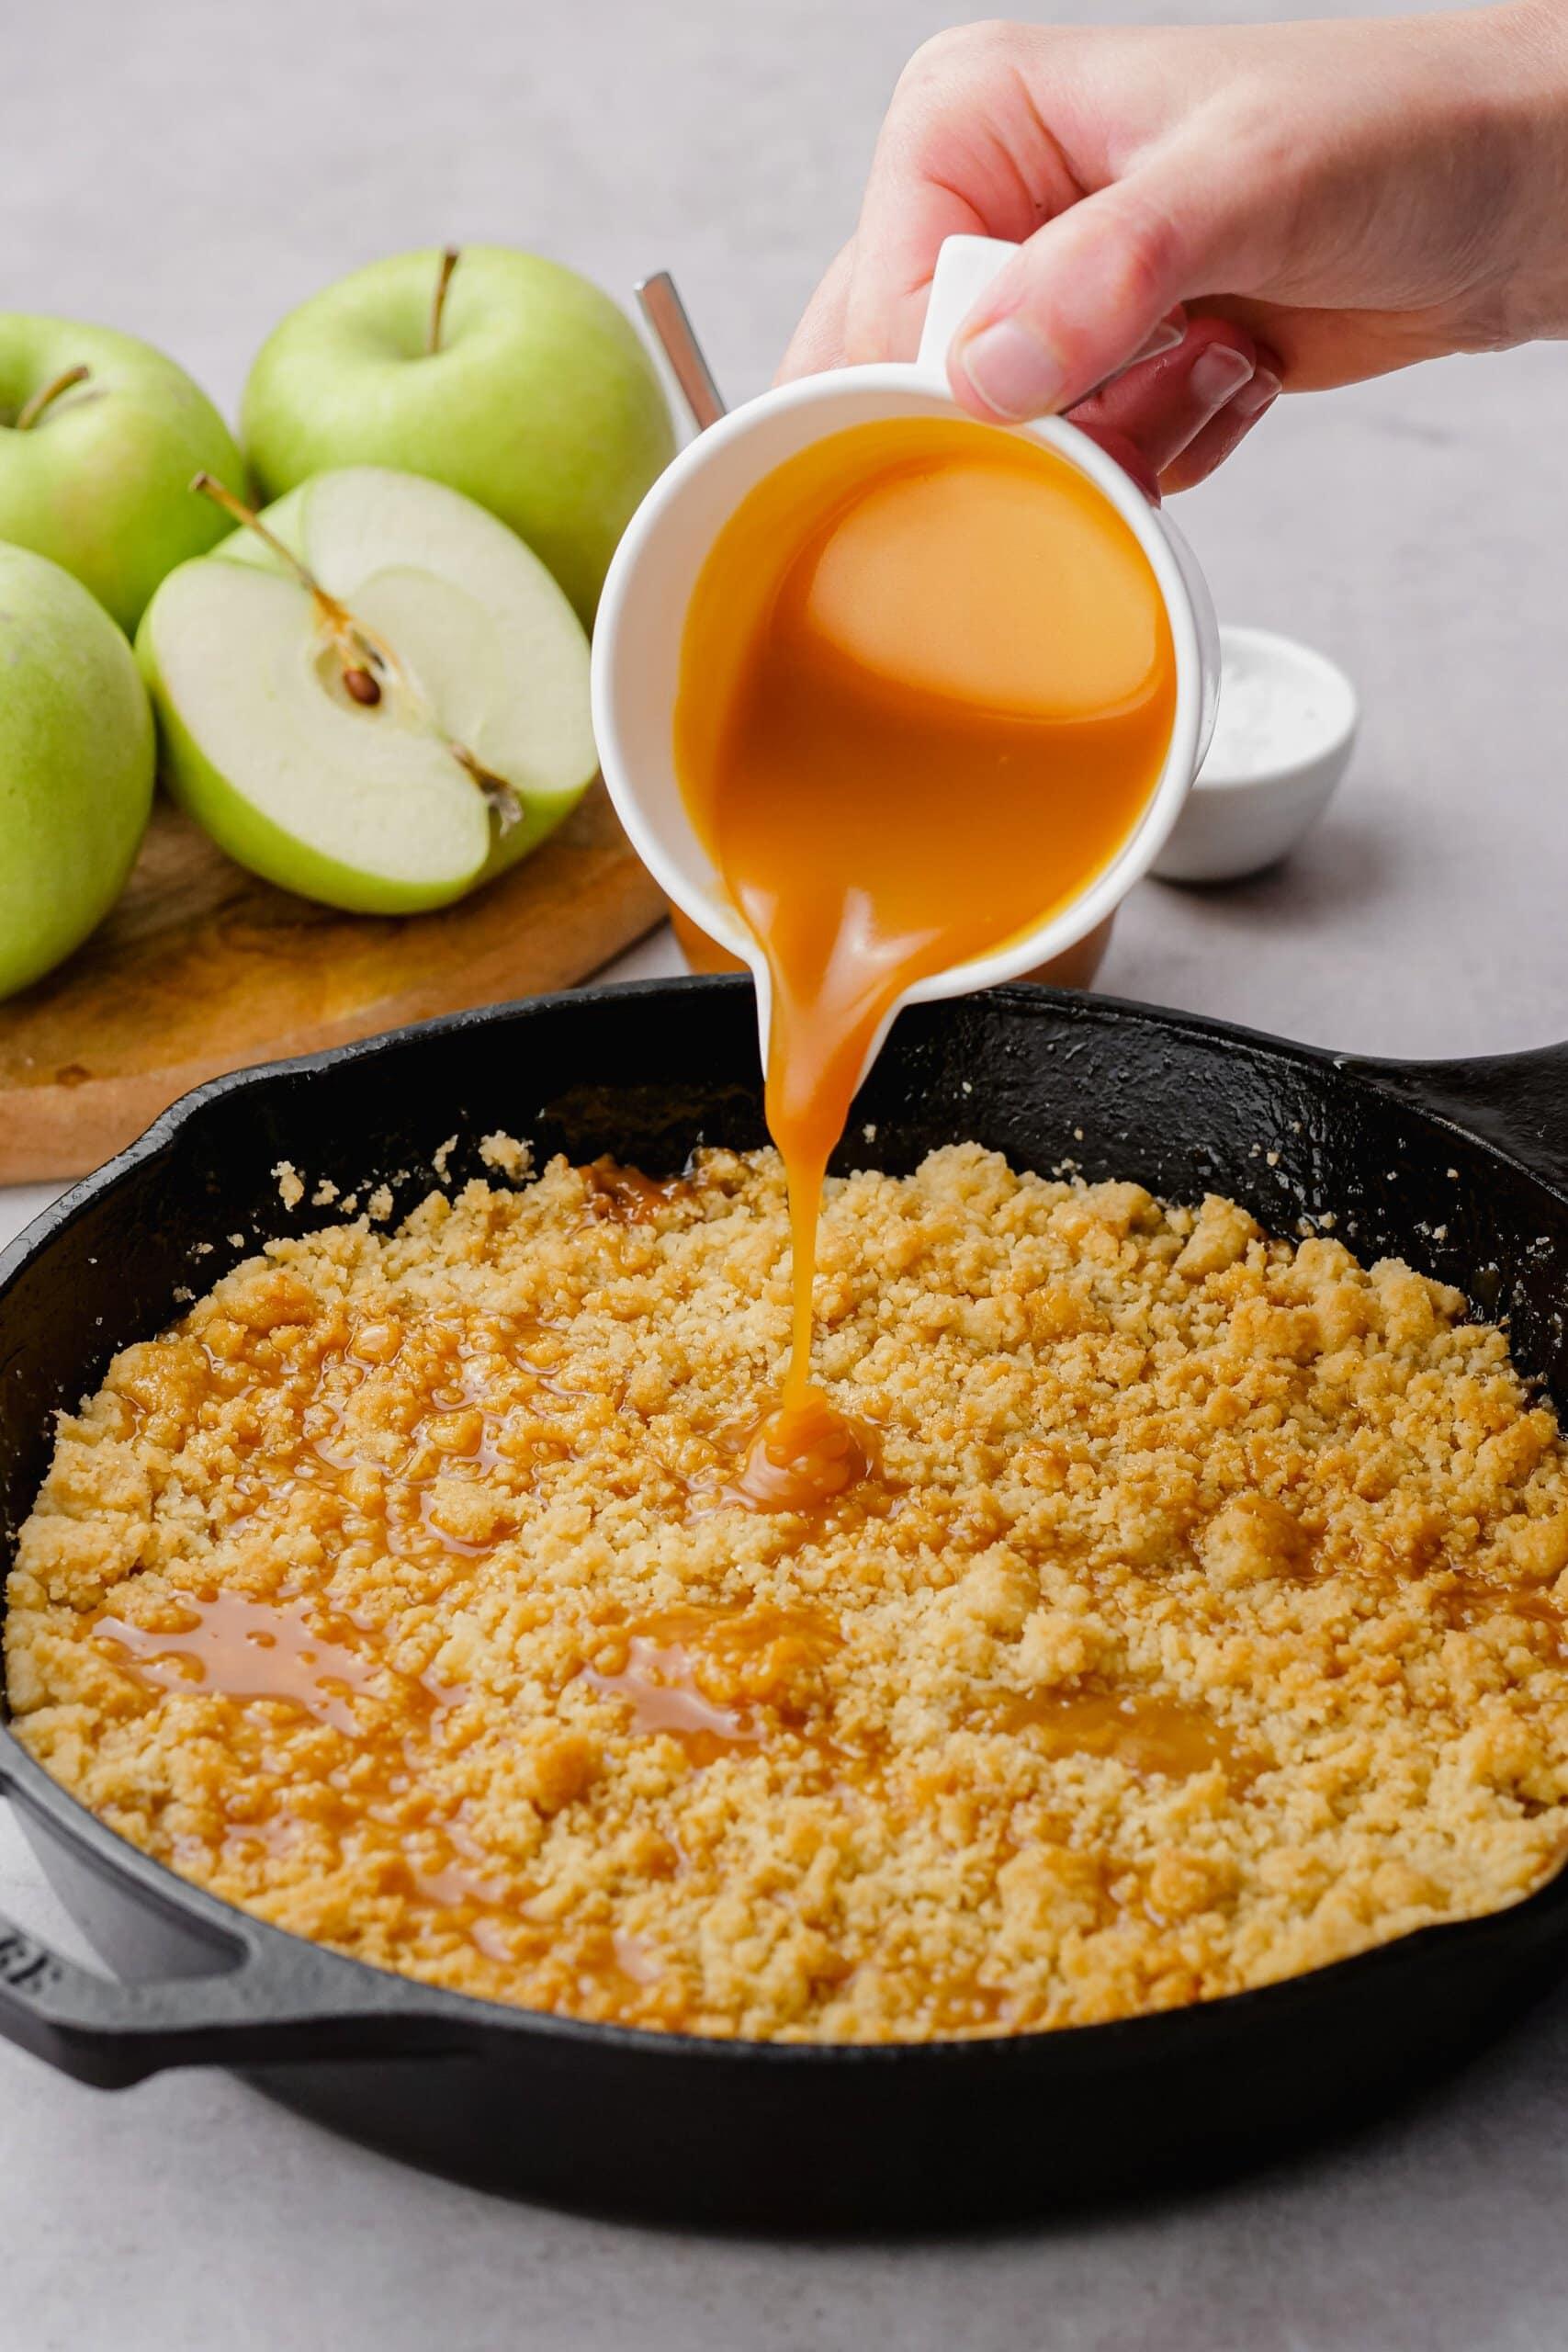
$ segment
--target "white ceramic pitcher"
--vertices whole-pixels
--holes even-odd
[[[592,653],[593,723],[605,782],[627,836],[668,898],[755,974],[763,1057],[766,1062],[771,992],[766,962],[690,820],[675,772],[672,738],[682,635],[694,584],[717,535],[744,497],[774,469],[819,438],[880,419],[963,413],[948,390],[945,356],[955,328],[1016,248],[998,240],[950,237],[940,253],[917,360],[844,368],[781,385],[724,416],[683,449],[651,489],[625,533],[604,586]],[[917,979],[889,1013],[866,1057],[869,1067],[901,1004],[961,994],[1019,977],[1074,946],[1110,915],[1158,854],[1190,791],[1213,729],[1220,668],[1218,634],[1208,589],[1184,538],[1112,458],[1070,423],[1056,419],[1003,429],[1025,434],[1060,454],[1089,478],[1132,528],[1149,559],[1168,615],[1175,654],[1176,707],[1170,744],[1155,792],[1131,838],[1080,895],[997,951]]]

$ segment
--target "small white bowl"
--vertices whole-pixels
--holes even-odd
[[[1164,881],[1209,883],[1249,876],[1284,857],[1320,818],[1348,766],[1359,721],[1358,699],[1349,679],[1332,661],[1296,640],[1267,630],[1222,625],[1219,708],[1213,738],[1196,781],[1152,869]]]

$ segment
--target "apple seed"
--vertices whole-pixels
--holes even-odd
[[[522,798],[512,785],[485,768],[465,746],[447,739],[454,756],[480,791],[502,835],[505,835],[523,818]]]

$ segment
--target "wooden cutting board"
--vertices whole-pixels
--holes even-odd
[[[219,1073],[333,1045],[439,1013],[549,989],[579,980],[644,934],[664,912],[658,890],[624,839],[602,785],[595,786],[566,825],[521,865],[471,899],[438,913],[395,919],[344,915],[277,890],[234,865],[186,819],[160,797],[139,862],[120,903],[83,950],[35,988],[0,1006],[0,1184],[81,1175],[136,1136],[163,1108],[197,1083]]]

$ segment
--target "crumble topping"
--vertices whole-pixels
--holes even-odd
[[[1264,1984],[1432,1923],[1505,1906],[1552,1872],[1568,1837],[1568,1482],[1554,1414],[1525,1387],[1498,1329],[1461,1320],[1463,1300],[1395,1261],[1364,1269],[1333,1238],[1268,1239],[1234,1203],[1165,1208],[1136,1185],[1042,1180],[970,1145],[936,1152],[908,1179],[865,1172],[827,1186],[818,1289],[819,1382],[876,1439],[872,1476],[815,1519],[738,1508],[725,1481],[786,1348],[790,1257],[783,1179],[774,1155],[702,1154],[683,1182],[553,1162],[527,1189],[434,1193],[394,1233],[359,1222],[267,1245],[161,1336],[126,1348],[81,1414],[67,1417],[10,1579],[5,1656],[17,1736],[120,1834],[229,1901],[376,1964],[507,2002],[708,2034],[871,2041],[994,2033],[1110,2018]]]

